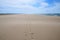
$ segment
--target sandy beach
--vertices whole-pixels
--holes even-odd
[[[18,15],[0,15],[0,40],[60,40],[60,17],[56,16],[47,16],[41,15],[27,14],[20,14]]]

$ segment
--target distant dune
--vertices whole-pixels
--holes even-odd
[[[27,14],[23,14],[17,15],[18,14],[14,15],[4,15],[0,16],[0,40],[60,40],[60,17],[58,16],[47,16],[41,15]]]

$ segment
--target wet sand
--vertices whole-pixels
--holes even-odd
[[[0,15],[0,40],[60,40],[60,17],[56,16],[47,16],[39,15],[35,15],[31,14],[33,15],[25,14],[22,14],[18,15]]]

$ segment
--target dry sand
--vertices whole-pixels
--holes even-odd
[[[60,40],[60,17],[56,16],[50,16],[36,15],[31,15],[25,14],[22,14],[18,15],[0,15],[0,40]]]

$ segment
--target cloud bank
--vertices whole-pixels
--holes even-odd
[[[0,13],[26,13],[30,14],[31,13],[60,13],[60,0],[0,0]]]

